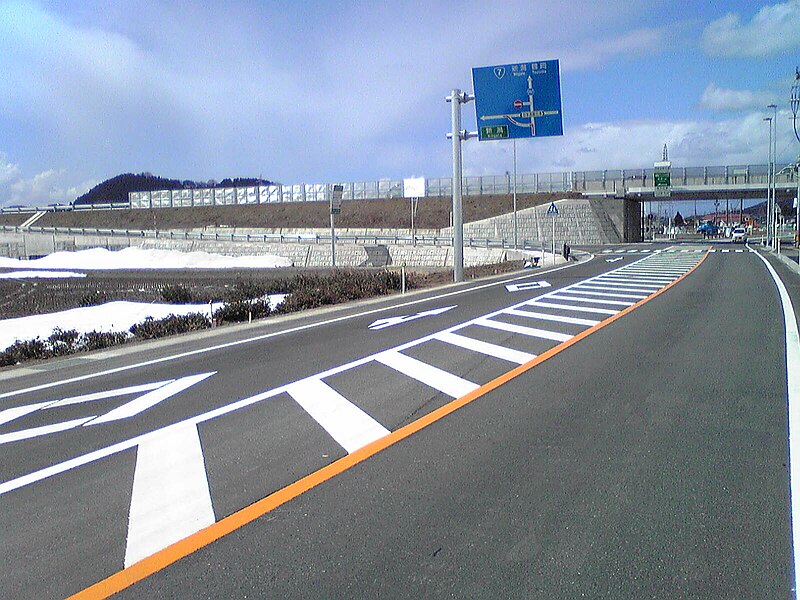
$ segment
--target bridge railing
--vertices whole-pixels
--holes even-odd
[[[127,203],[83,205],[53,205],[46,207],[9,207],[0,209],[0,213],[25,213],[38,211],[103,210],[126,208],[150,209],[155,208],[278,203],[287,202],[326,202],[332,184],[302,184],[254,186],[227,188],[204,188],[131,192]],[[653,168],[630,169],[517,174],[516,187],[518,193],[569,192],[608,193],[633,188],[653,187]],[[730,165],[726,166],[672,167],[671,180],[673,185],[695,186],[736,185],[766,185],[768,180],[768,165]],[[343,183],[343,200],[404,198],[403,180],[384,180]],[[513,176],[508,173],[501,175],[475,176],[463,177],[463,194],[473,196],[511,193],[514,188]],[[425,178],[425,197],[446,197],[452,195],[452,177]],[[778,174],[776,181],[779,185],[796,182],[794,170]]]

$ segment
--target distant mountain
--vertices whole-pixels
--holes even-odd
[[[272,182],[258,178],[227,178],[219,182],[212,180],[205,182],[197,182],[188,180],[182,181],[160,177],[148,173],[134,174],[129,173],[119,175],[102,182],[74,201],[73,205],[86,204],[128,203],[128,192],[173,189],[188,189],[212,187],[231,187],[265,185],[272,185]]]

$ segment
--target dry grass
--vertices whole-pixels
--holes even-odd
[[[185,229],[212,226],[267,228],[324,228],[329,226],[328,204],[321,202],[310,202],[241,206],[223,206],[102,211],[85,211],[49,213],[36,222],[36,226],[132,229]],[[383,200],[352,200],[343,202],[342,212],[336,219],[337,227],[368,228],[408,228],[410,224],[410,202],[405,199]],[[511,212],[513,207],[511,195],[466,196],[463,200],[464,221],[469,222]],[[450,198],[426,198],[419,201],[416,222],[418,228],[437,229],[449,226],[450,220],[451,202]],[[561,193],[557,194],[519,194],[517,204],[519,209],[531,207],[574,195]],[[0,215],[8,220],[10,224],[19,224],[19,215]]]

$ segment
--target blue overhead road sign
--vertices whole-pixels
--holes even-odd
[[[473,68],[473,83],[475,96],[477,121],[480,140],[490,140],[563,135],[559,65],[559,60],[541,61]]]

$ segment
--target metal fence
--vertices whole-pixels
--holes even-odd
[[[221,205],[239,205],[296,202],[327,202],[332,184],[306,184],[302,184],[146,191],[129,193],[129,203],[94,205],[52,205],[48,207],[25,207],[3,208],[0,212],[16,212],[134,208],[140,209]],[[570,192],[593,193],[616,192],[624,189],[653,187],[653,168],[563,172],[551,173],[517,174],[516,187],[518,193]],[[672,186],[767,185],[769,167],[765,165],[740,165],[734,166],[676,167],[671,168]],[[403,180],[384,180],[343,183],[343,200],[382,199],[404,197]],[[511,174],[468,177],[463,178],[463,194],[473,196],[496,194],[510,194],[514,187]],[[446,197],[452,195],[452,177],[425,179],[425,197]],[[776,181],[778,185],[796,182],[794,170],[777,174]]]

